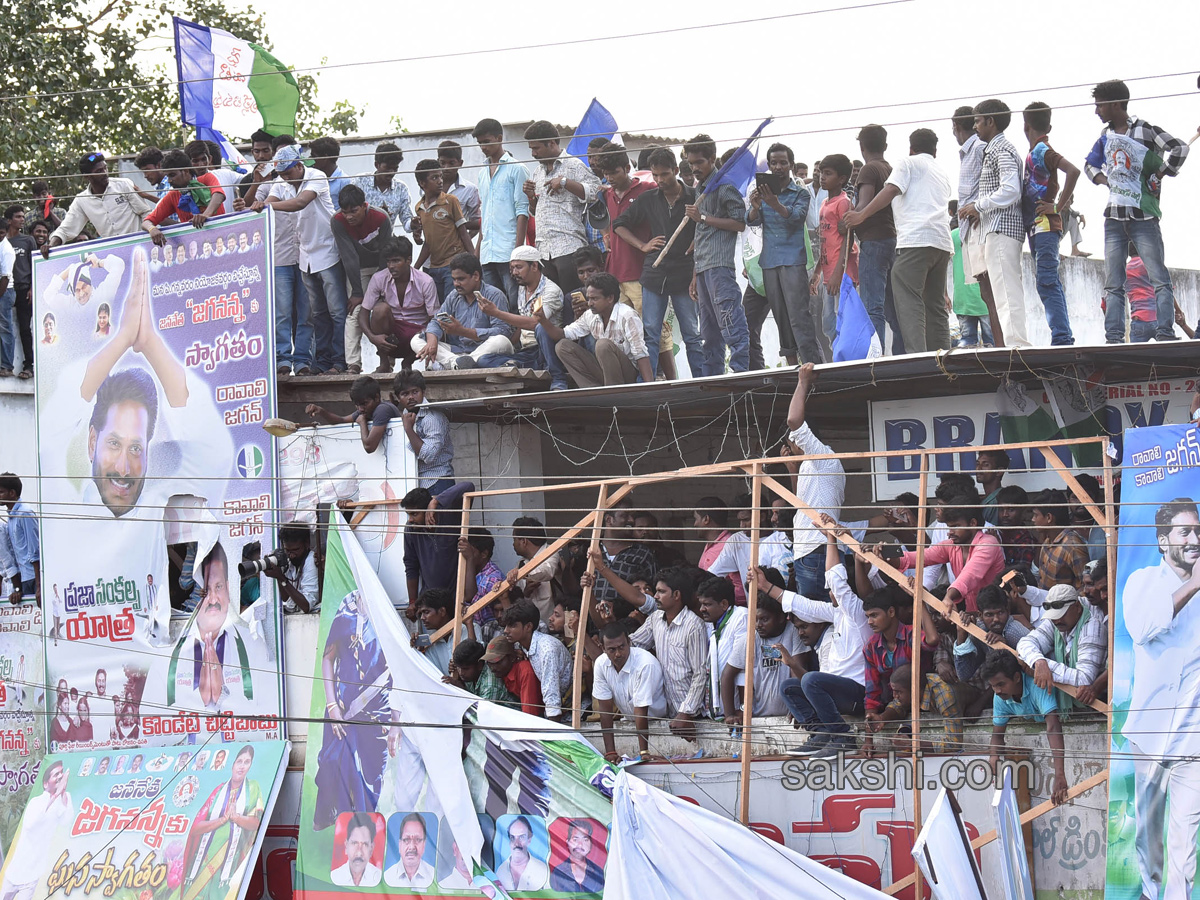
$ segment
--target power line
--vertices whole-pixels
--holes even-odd
[[[449,52],[416,56],[288,68],[290,74],[414,62],[425,62],[444,59],[470,57],[500,53],[519,52],[684,33],[751,24],[758,24],[832,13],[864,10],[907,4],[915,0],[877,0],[872,2],[839,7],[832,7],[761,17],[685,26],[622,34],[561,40],[533,44]],[[187,84],[220,81],[244,81],[256,75],[229,77],[216,76],[172,82],[148,82],[60,92],[46,92],[21,95],[0,96],[0,102],[58,98],[155,87],[161,84]],[[261,74],[276,78],[278,73],[273,71]]]

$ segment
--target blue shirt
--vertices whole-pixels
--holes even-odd
[[[509,325],[484,313],[471,295],[469,300],[456,289],[446,298],[438,313],[450,313],[462,326],[476,330],[479,339],[473,340],[459,336],[446,336],[436,317],[429,322],[425,333],[433,335],[457,352],[466,354],[474,350],[486,339],[495,335],[511,337],[512,331]],[[479,291],[483,296],[501,309],[508,310],[508,301],[503,291],[485,283],[480,286]]]
[[[353,179],[349,178],[339,166],[335,170],[329,177],[329,184],[332,202],[335,208],[340,210],[340,205],[339,198],[341,188],[349,184],[353,183]]]
[[[808,266],[808,256],[805,247],[805,228],[811,196],[807,189],[802,189],[789,181],[788,186],[778,194],[779,203],[790,213],[786,219],[764,201],[754,217],[760,220],[763,228],[763,247],[760,258],[760,265],[762,269],[786,266]]]
[[[22,501],[17,501],[9,515],[7,526],[7,532],[14,559],[20,573],[20,577],[23,582],[33,581],[36,576],[34,565],[40,561],[39,537],[37,520],[32,509]]]
[[[481,228],[480,260],[483,264],[500,263],[507,265],[516,246],[518,216],[529,216],[529,201],[523,189],[524,182],[529,178],[528,170],[506,151],[500,159],[494,176],[488,163],[479,169],[478,188],[480,204]]]
[[[993,699],[993,724],[997,726],[1006,725],[1011,718],[1024,717],[1043,723],[1047,714],[1058,712],[1057,702],[1051,693],[1037,686],[1030,674],[1022,673],[1023,690],[1020,700],[1007,700],[997,696]]]

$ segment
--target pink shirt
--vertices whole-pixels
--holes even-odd
[[[979,530],[968,548],[949,540],[943,541],[926,548],[924,560],[926,564],[947,564],[955,578],[951,585],[963,597],[967,611],[977,611],[976,596],[982,586],[992,583],[1005,566],[1005,559],[1002,547],[995,534],[989,531]],[[902,554],[900,563],[895,567],[905,570],[915,565],[916,551],[908,551]]]
[[[827,197],[821,205],[819,220],[820,250],[820,259],[818,265],[821,281],[827,285],[832,292],[840,291],[840,285],[830,285],[829,280],[840,260],[844,251],[846,236],[838,231],[838,223],[854,208],[846,193],[842,192],[835,197]],[[854,283],[858,283],[858,247],[853,244],[845,273]]]
[[[398,297],[395,281],[386,267],[376,272],[371,278],[364,296],[363,308],[370,311],[378,302],[384,302],[389,306],[396,322],[419,326],[425,326],[440,309],[435,283],[432,277],[414,267],[410,267],[410,277],[403,300]]]

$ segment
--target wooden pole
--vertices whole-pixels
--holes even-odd
[[[749,797],[751,770],[751,736],[754,689],[753,679],[754,673],[756,621],[758,594],[758,577],[749,576],[748,581],[745,667],[745,682],[742,730],[740,807],[740,820],[744,826],[749,823]],[[759,566],[762,489],[762,464],[755,464],[752,469],[752,505],[750,563],[750,573]]]
[[[577,730],[581,727],[581,703],[584,647],[587,639],[587,624],[594,592],[594,586],[590,585],[583,590],[576,642],[574,649],[574,659],[572,693],[572,727]],[[604,513],[608,506],[608,483],[602,483],[599,489],[596,512],[593,522],[587,566],[587,573],[594,578],[595,568],[592,554],[599,549],[603,525]]]
[[[452,648],[457,648],[462,632],[463,608],[465,600],[467,567],[465,553],[460,551],[459,556],[455,597],[455,611],[452,640]],[[464,540],[469,536],[471,497],[464,497],[462,503],[460,540]],[[410,603],[414,603],[416,598],[409,598]]]
[[[675,242],[686,228],[688,223],[692,220],[687,216],[685,211],[684,217],[675,231],[667,241],[652,265],[652,268],[658,268]],[[694,201],[698,204],[700,196],[698,192]]]
[[[1043,455],[1060,476],[1067,487],[1075,497],[1087,510],[1097,524],[1104,522],[1106,517],[1079,483],[1074,474],[1067,468],[1053,451],[1048,443],[1042,449]],[[1107,462],[1107,449],[1108,439],[1106,437],[1101,448]]]
[[[923,621],[926,614],[923,603],[914,594],[911,659],[911,695],[912,765],[913,779],[912,798],[915,833],[919,833],[922,826],[922,799],[923,779],[919,773],[920,721],[922,690],[924,681],[921,671],[921,655],[923,632]],[[929,455],[922,452],[919,478],[917,536],[914,583],[919,589],[923,584],[924,557],[927,542],[928,476]],[[918,867],[915,871],[915,899],[920,900],[923,896],[923,879]]]
[[[1111,441],[1106,437],[1103,447],[1106,560],[1106,584],[1109,608],[1108,613],[1108,632],[1107,637],[1109,682],[1108,691],[1111,700],[1115,689],[1111,675],[1115,648],[1115,611],[1118,539],[1118,515],[1115,499],[1114,469],[1110,453]],[[1108,732],[1110,736],[1114,734],[1114,718],[1111,704],[1108,715]]]

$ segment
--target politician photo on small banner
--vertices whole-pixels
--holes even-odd
[[[376,813],[359,811],[338,816],[334,836],[334,854],[331,862],[330,879],[333,884],[342,887],[374,887],[381,881],[386,843],[386,831],[384,817]]]
[[[1200,835],[1200,511],[1200,428],[1194,425],[1133,428],[1125,432],[1116,587],[1113,677],[1114,724],[1106,892],[1108,900],[1191,900],[1197,864],[1197,840]]]
[[[228,604],[230,570],[249,543],[274,539],[274,452],[262,422],[275,412],[271,241],[248,245],[248,252],[205,259],[187,251],[188,242],[220,240],[236,248],[242,233],[269,228],[268,216],[249,214],[218,218],[199,232],[187,226],[164,230],[165,246],[157,247],[144,234],[55,249],[49,259],[35,258],[33,275],[38,317],[54,317],[54,342],[40,346],[35,381],[42,511],[42,575],[50,600],[46,662],[49,684],[64,682],[76,721],[81,698],[91,727],[50,735],[51,750],[62,751],[194,742],[212,733],[231,741],[282,736],[277,721],[265,730],[249,726],[248,714],[280,715],[279,603],[265,578],[260,600],[243,613],[240,602]],[[195,615],[184,639],[171,642],[171,613]],[[105,670],[108,688],[91,688],[95,671]],[[60,697],[46,697],[49,715],[59,714]],[[220,712],[231,717],[222,722],[201,716]],[[206,583],[211,572],[224,577],[224,583]]]

